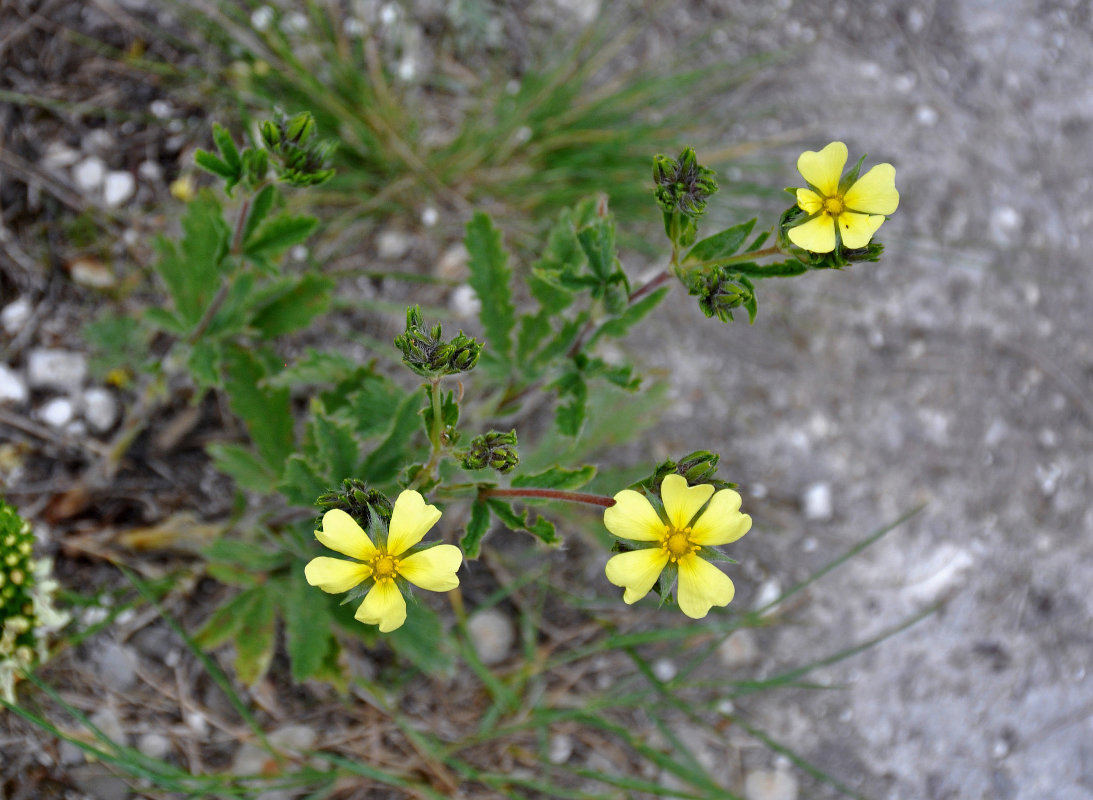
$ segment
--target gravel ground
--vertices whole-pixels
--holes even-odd
[[[947,601],[938,613],[856,659],[821,673],[842,691],[765,696],[751,707],[778,737],[869,798],[1071,799],[1093,797],[1093,609],[1087,588],[1092,582],[1093,382],[1093,286],[1085,256],[1090,246],[1093,96],[1088,90],[1093,30],[1088,4],[974,0],[915,3],[879,2],[724,4],[725,9],[751,16],[760,37],[805,44],[802,56],[770,78],[771,96],[806,128],[809,150],[835,139],[896,167],[902,207],[880,233],[889,250],[882,264],[761,287],[759,321],[753,326],[711,327],[680,297],[655,337],[679,394],[667,447],[719,447],[756,520],[740,598],[748,604],[768,580],[787,585],[875,528],[922,502],[926,510],[816,586],[800,615],[807,625],[781,628],[762,641],[762,672],[862,641],[937,601]],[[787,167],[785,186],[799,182]]]
[[[705,446],[723,453],[723,472],[739,482],[756,529],[736,547],[738,603],[748,606],[803,577],[881,525],[925,502],[925,510],[813,588],[789,614],[793,622],[738,639],[727,663],[761,675],[859,643],[939,602],[941,610],[874,649],[810,676],[843,688],[827,692],[785,691],[738,703],[773,736],[867,798],[1074,800],[1093,796],[1093,625],[1087,586],[1093,583],[1093,514],[1090,509],[1093,343],[1088,334],[1093,288],[1085,262],[1093,192],[1093,93],[1085,88],[1093,59],[1093,21],[1086,3],[884,0],[823,3],[783,2],[693,2],[676,14],[660,45],[701,29],[728,54],[791,46],[800,55],[765,75],[756,96],[782,109],[766,122],[733,125],[725,138],[790,135],[816,150],[834,138],[895,166],[903,204],[881,233],[889,251],[883,263],[761,286],[759,319],[754,326],[710,323],[677,291],[644,333],[652,367],[669,369],[677,401],[653,443],[666,455]],[[792,774],[766,747],[744,752],[749,800],[837,797],[836,791]],[[136,172],[135,196],[164,191],[179,164],[176,146],[142,173],[136,154],[108,170]],[[68,321],[51,312],[39,338],[63,343]],[[796,145],[785,148],[778,183],[794,186]],[[95,426],[83,391],[70,412]],[[695,741],[699,757],[716,764],[724,756]],[[44,341],[8,343],[8,355],[42,346]]]

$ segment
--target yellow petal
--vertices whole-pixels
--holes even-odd
[[[661,496],[669,522],[676,530],[681,530],[689,524],[699,510],[710,498],[714,491],[714,487],[708,484],[700,484],[689,488],[686,479],[677,474],[671,474],[664,478],[661,488]]]
[[[742,537],[751,527],[751,516],[739,512],[741,501],[740,495],[736,491],[729,489],[723,489],[714,494],[709,505],[692,528],[690,538],[693,543],[704,546],[715,546],[731,543]]]
[[[441,544],[402,559],[398,567],[399,574],[411,583],[430,591],[448,591],[459,585],[459,580],[455,573],[462,564],[463,557],[459,548],[448,544]]]
[[[311,560],[305,567],[305,576],[308,583],[326,592],[334,594],[345,592],[361,583],[371,575],[371,569],[369,565],[328,557],[318,557]]]
[[[633,604],[646,595],[656,582],[669,558],[667,551],[659,547],[655,547],[620,553],[608,560],[605,570],[606,576],[612,584],[625,588],[623,600],[628,604]]]
[[[787,234],[791,242],[799,247],[814,253],[824,253],[833,251],[836,245],[835,228],[834,222],[828,214],[822,214],[801,225],[788,229]]]
[[[412,490],[405,490],[397,498],[393,508],[388,538],[387,550],[390,555],[396,556],[420,542],[424,536],[441,517],[441,512],[434,506],[426,504],[421,494]]]
[[[895,187],[895,169],[891,164],[883,163],[875,166],[857,180],[844,195],[844,203],[848,209],[872,215],[888,215],[894,213],[898,206],[899,194]]]
[[[406,618],[406,602],[393,580],[387,579],[377,582],[369,592],[355,614],[355,619],[366,624],[378,624],[380,632],[386,633],[396,629],[404,623]]]
[[[679,561],[677,600],[681,610],[690,618],[700,619],[706,616],[712,606],[727,606],[732,600],[735,592],[733,583],[720,569],[692,553]]]
[[[848,155],[847,146],[841,142],[832,142],[820,151],[806,151],[798,158],[797,167],[801,175],[825,197],[830,197],[837,194],[838,186]]]
[[[637,541],[657,541],[665,534],[665,525],[653,507],[645,496],[633,490],[622,490],[614,496],[615,504],[604,511],[604,523],[609,532],[621,538]]]
[[[376,554],[376,548],[355,520],[345,510],[333,509],[323,514],[321,531],[315,531],[315,536],[324,546],[360,561],[368,561]]]
[[[846,248],[863,248],[868,244],[873,235],[886,218],[881,215],[872,216],[850,212],[844,212],[838,216],[838,223],[843,244]]]
[[[799,207],[809,215],[819,213],[823,207],[823,198],[811,190],[803,188],[797,188],[796,193]]]

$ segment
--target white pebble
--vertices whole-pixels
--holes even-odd
[[[149,109],[154,116],[158,118],[163,119],[170,117],[174,113],[173,106],[167,101],[162,99],[158,99],[151,102]]]
[[[134,195],[136,186],[134,176],[128,171],[111,171],[106,174],[103,192],[105,205],[109,208],[117,208],[129,201]]]
[[[264,31],[268,29],[273,21],[275,14],[274,9],[269,6],[262,6],[251,13],[251,23],[256,31]]]
[[[476,614],[468,622],[468,630],[475,650],[482,662],[487,665],[493,665],[501,662],[506,658],[515,640],[515,633],[511,622],[505,613],[492,607]]]
[[[730,635],[717,649],[718,658],[725,667],[736,668],[754,663],[759,659],[759,648],[754,632],[748,629],[741,629]],[[770,599],[775,599],[777,595]]]
[[[572,737],[564,734],[553,734],[549,740],[548,759],[554,765],[566,763],[570,758],[574,750],[574,742]]]
[[[823,482],[818,482],[807,487],[802,498],[803,509],[805,518],[811,521],[830,521],[833,517],[833,502],[831,486]]]
[[[87,359],[79,352],[38,348],[29,352],[27,358],[27,379],[31,389],[55,389],[63,391],[72,391],[80,388],[87,374]]]
[[[38,409],[36,413],[37,418],[48,425],[58,428],[62,428],[74,418],[74,408],[72,402],[66,398],[54,398],[49,400]]]
[[[171,752],[171,741],[166,737],[158,733],[150,732],[142,735],[137,742],[137,748],[141,753],[150,758],[162,760]]]
[[[107,705],[101,707],[90,716],[90,721],[106,735],[113,742],[123,745],[127,744],[128,739],[116,710],[112,706]]]
[[[663,658],[655,661],[652,665],[652,672],[657,679],[663,682],[667,682],[673,679],[678,673],[677,666],[669,659]]]
[[[151,160],[144,160],[138,166],[138,174],[142,179],[151,183],[157,183],[163,179],[163,172],[162,168],[158,162]]]
[[[99,387],[93,387],[84,394],[84,409],[83,416],[95,433],[105,433],[113,427],[118,417],[118,405],[112,392],[105,388]]]
[[[954,592],[963,581],[965,573],[975,564],[974,558],[969,551],[949,544],[941,544],[929,560],[912,574],[910,583],[904,590],[904,595],[912,602],[925,605],[937,602]]]
[[[938,112],[933,108],[926,105],[922,105],[917,108],[915,114],[916,121],[921,125],[928,127],[934,126],[937,122],[939,118]]]
[[[73,167],[73,179],[77,189],[86,194],[90,194],[97,191],[102,185],[106,175],[106,164],[102,159],[96,156],[90,156]]]
[[[204,715],[199,711],[190,709],[184,712],[183,716],[186,726],[200,739],[204,739],[208,732],[209,725]]]
[[[796,800],[799,790],[797,780],[791,773],[780,770],[761,770],[750,773],[747,777],[745,783],[745,797],[749,800]]]
[[[86,149],[103,153],[109,152],[113,150],[115,145],[114,137],[105,128],[98,128],[90,131],[84,138],[82,143]]]
[[[404,233],[394,230],[385,230],[378,235],[376,244],[379,257],[388,260],[399,259],[407,253],[411,246],[410,238]]]
[[[4,364],[0,364],[0,405],[9,403],[15,405],[23,405],[29,398],[29,390],[19,374]]]
[[[46,169],[56,170],[71,166],[79,160],[81,154],[76,150],[69,147],[62,142],[54,141],[48,145],[40,163]]]
[[[422,210],[421,217],[422,222],[425,227],[433,227],[438,222],[439,214],[436,208],[431,206],[427,206]]]
[[[453,290],[449,302],[449,306],[454,313],[461,318],[475,318],[481,310],[481,302],[473,288],[465,284]]]
[[[29,319],[32,311],[30,302],[24,297],[20,297],[0,310],[0,325],[8,335],[13,336],[21,332],[24,326]]]
[[[780,581],[775,577],[771,577],[764,581],[760,586],[754,604],[754,609],[761,609],[775,602],[782,594],[782,589]]]
[[[136,681],[136,672],[138,657],[132,648],[113,641],[107,641],[92,652],[91,661],[97,675],[108,687],[118,692],[125,692],[132,688]]]

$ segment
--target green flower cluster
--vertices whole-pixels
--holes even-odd
[[[28,669],[46,658],[46,637],[67,622],[67,616],[60,614],[52,607],[51,596],[56,587],[56,582],[50,579],[51,565],[47,559],[32,559],[34,538],[31,528],[10,506],[0,500],[0,697],[9,702],[14,702],[14,684],[17,672]]]
[[[442,327],[438,324],[429,329],[425,329],[420,307],[415,305],[408,308],[405,332],[394,339],[395,345],[402,351],[404,363],[417,374],[428,378],[470,371],[477,363],[483,346],[472,338],[464,335],[461,330],[451,341],[445,342],[442,337]]]
[[[502,474],[512,471],[519,463],[519,456],[517,448],[517,437],[515,429],[507,433],[495,431],[474,438],[469,449],[461,455],[461,467],[472,470],[491,468]]]
[[[279,113],[274,121],[264,121],[260,127],[261,138],[269,152],[277,162],[278,178],[294,186],[303,187],[320,184],[332,178],[335,171],[327,166],[336,144],[329,140],[315,140],[316,126],[313,116],[308,112],[302,112],[291,117]]]

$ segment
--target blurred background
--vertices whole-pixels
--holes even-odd
[[[668,382],[667,402],[638,441],[597,454],[600,464],[624,470],[704,447],[722,454],[721,475],[738,483],[755,528],[735,548],[736,611],[760,608],[877,530],[921,506],[919,513],[778,608],[770,623],[737,630],[695,668],[707,692],[687,701],[721,709],[720,737],[676,717],[647,724],[652,748],[686,753],[727,792],[754,800],[806,797],[1082,799],[1093,795],[1093,538],[1092,282],[1087,261],[1093,206],[1093,12],[1085,2],[634,2],[426,0],[261,4],[132,0],[9,0],[0,15],[0,485],[56,557],[58,579],[75,594],[101,596],[119,583],[110,562],[137,564],[145,577],[164,574],[195,529],[231,514],[234,498],[201,449],[213,418],[182,400],[165,411],[142,450],[156,472],[150,481],[120,481],[72,496],[136,399],[131,369],[140,343],[107,323],[163,302],[150,273],[153,235],[176,232],[183,201],[208,179],[192,166],[214,119],[239,134],[274,108],[313,110],[323,133],[339,139],[338,177],[307,198],[324,227],[300,259],[339,279],[339,304],[313,335],[365,360],[396,333],[407,297],[472,331],[460,237],[473,208],[490,210],[524,265],[558,210],[598,190],[611,196],[630,276],[652,275],[665,264],[648,183],[650,156],[693,145],[723,186],[709,210],[710,226],[757,214],[767,226],[786,205],[798,153],[841,139],[869,164],[894,163],[902,205],[882,230],[883,262],[763,284],[756,324],[708,321],[680,288],[625,344],[646,370]],[[97,722],[146,756],[245,775],[265,769],[237,722],[207,730],[232,712],[194,677],[200,671],[153,608],[138,606],[74,641],[42,674],[76,709],[110,711]],[[9,797],[126,797],[132,788],[45,730],[8,713],[0,722],[6,758],[0,771]],[[323,713],[335,696],[285,683],[250,691],[266,727],[301,749],[329,747]],[[552,765],[624,775],[635,757],[553,728],[545,741]],[[769,678],[865,644],[860,653],[811,670],[812,689],[787,681],[760,692],[723,691],[716,681]],[[164,601],[190,630],[206,616],[214,589],[194,574]],[[566,785],[575,797],[702,796],[653,763],[662,789]],[[436,695],[459,692],[458,680],[368,702],[436,722]],[[612,650],[574,687],[578,707],[635,666]],[[602,554],[574,542],[568,570],[581,580],[602,583]],[[685,658],[669,647],[645,654],[659,681],[673,681]],[[413,788],[361,785],[323,796],[429,796]],[[514,747],[496,744],[498,764],[537,775]],[[359,759],[410,745],[354,742]],[[493,788],[499,796],[551,796],[552,788]],[[416,757],[441,796],[462,796]],[[182,660],[159,671],[164,653],[182,650]]]

